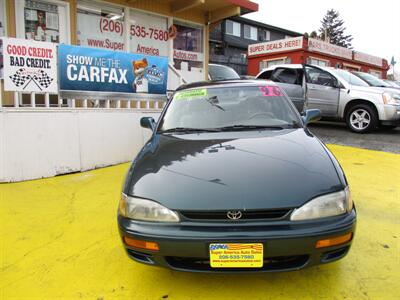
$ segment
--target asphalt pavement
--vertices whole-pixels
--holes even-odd
[[[357,147],[367,149],[396,153],[400,153],[400,127],[391,130],[385,129],[379,129],[367,134],[359,134],[351,132],[347,127],[345,123],[331,122],[317,122],[319,123],[309,125],[310,130],[326,144],[334,144]]]

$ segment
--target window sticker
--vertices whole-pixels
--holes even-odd
[[[263,96],[266,97],[274,97],[281,96],[283,95],[279,87],[277,86],[260,86],[259,89]]]
[[[199,98],[206,97],[207,95],[207,89],[193,89],[195,90],[182,91],[175,94],[174,99],[175,100],[192,100],[195,98]]]

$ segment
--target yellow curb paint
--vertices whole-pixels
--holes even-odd
[[[249,275],[192,274],[145,266],[131,261],[123,251],[117,230],[116,214],[122,181],[129,165],[125,164],[88,172],[20,183],[0,184],[0,299],[161,299],[166,296],[170,299],[399,299],[400,289],[400,155],[340,146],[330,145],[331,149],[340,162],[347,176],[358,212],[357,230],[352,249],[347,257],[338,262],[293,272]]]

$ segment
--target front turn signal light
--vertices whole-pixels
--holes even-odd
[[[318,248],[322,248],[329,247],[342,244],[347,242],[351,240],[353,235],[352,232],[351,232],[344,235],[332,238],[320,240],[318,241],[317,242],[315,247]]]
[[[154,251],[159,251],[159,247],[158,243],[154,242],[150,242],[146,241],[133,239],[125,236],[124,238],[123,236],[124,243],[128,246],[132,247],[137,248]]]

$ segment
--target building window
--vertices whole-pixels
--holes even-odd
[[[78,1],[77,22],[77,33],[78,45],[98,48],[102,48],[114,50],[124,50],[124,28],[123,30],[124,22],[124,13],[122,9],[117,7],[98,3],[94,3],[91,1]]]
[[[6,14],[5,16],[6,11],[5,4],[5,0],[0,0],[0,37],[6,36]]]
[[[375,70],[370,70],[369,72],[370,74],[375,76],[381,79],[382,77],[382,72]]]
[[[27,0],[23,1],[16,0],[15,2],[17,22],[16,20],[17,37],[39,41],[42,41],[58,43],[69,43],[69,3],[62,1],[45,1]]]
[[[290,64],[292,59],[285,57],[281,58],[273,59],[269,60],[265,60],[261,61],[259,67],[260,67],[260,71],[264,69],[268,68],[274,65],[285,64]]]
[[[247,25],[244,25],[244,38],[248,39],[257,40],[257,29],[258,28]]]
[[[183,77],[189,82],[204,80],[203,67],[204,56],[203,51],[203,30],[202,26],[197,26],[174,20],[174,24],[177,33],[175,38],[173,41],[173,55],[174,67],[182,73]]]
[[[240,37],[241,35],[241,28],[240,23],[231,21],[232,20],[226,20],[226,33],[232,35]]]
[[[311,57],[308,58],[308,63],[311,64],[321,66],[328,67],[330,66],[330,62],[328,60],[324,60]]]
[[[263,30],[261,36],[261,41],[270,41],[271,39],[271,32],[268,30]]]

